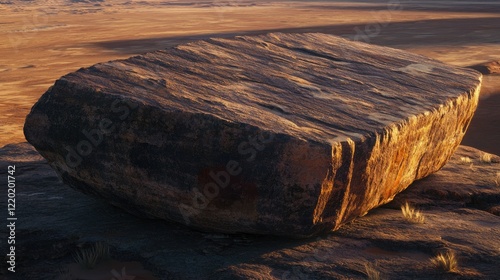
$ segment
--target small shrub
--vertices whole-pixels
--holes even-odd
[[[480,157],[480,161],[483,163],[490,163],[492,162],[492,158],[493,158],[492,154],[486,153],[482,153]]]
[[[87,269],[91,269],[95,267],[98,263],[102,261],[110,258],[109,246],[101,242],[98,242],[89,247],[85,249],[81,249],[74,254],[74,260],[83,267]]]
[[[473,163],[471,163],[469,167],[472,171],[476,171],[476,169]]]
[[[425,218],[423,214],[419,211],[415,209],[406,202],[405,204],[401,206],[401,208],[404,218],[408,221],[414,223],[423,223],[425,222]]]
[[[435,257],[431,259],[432,264],[437,268],[447,272],[452,272],[457,270],[458,266],[457,258],[456,257],[454,252],[450,251],[449,251],[444,254],[440,253]]]
[[[365,273],[367,276],[369,280],[380,280],[381,278],[380,273],[373,265],[369,263],[365,263]]]
[[[472,159],[468,157],[461,157],[460,159],[461,163],[467,164],[472,163]]]

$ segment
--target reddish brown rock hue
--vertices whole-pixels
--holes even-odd
[[[355,42],[324,34],[276,34],[205,40],[122,60],[99,64],[64,76],[36,103],[26,120],[25,136],[48,161],[66,183],[85,193],[95,195],[132,213],[177,221],[199,228],[224,232],[241,232],[302,237],[337,229],[343,224],[392,199],[413,182],[440,169],[459,145],[477,105],[481,76],[477,71],[450,66],[428,58],[398,50]]]
[[[500,74],[500,61],[492,61],[490,62],[482,63],[470,66],[469,67],[469,68],[474,69],[480,72],[485,75],[494,74]]]

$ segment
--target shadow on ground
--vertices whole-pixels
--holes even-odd
[[[214,37],[230,38],[239,35],[258,35],[272,32],[295,33],[317,32],[342,36],[350,39],[392,47],[406,45],[410,45],[414,47],[439,45],[466,46],[470,44],[500,44],[500,35],[498,27],[499,17],[486,18],[446,19],[403,22],[385,22],[375,21],[364,24],[331,25],[291,28],[252,30],[239,32],[217,33],[183,36],[173,36],[139,39],[103,41],[90,43],[94,46],[124,54],[137,54],[172,47],[184,43]],[[461,28],[461,33],[457,36],[457,28]]]

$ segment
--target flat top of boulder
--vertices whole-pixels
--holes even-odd
[[[329,143],[342,141],[348,138],[357,139],[419,114],[424,114],[462,95],[475,91],[480,86],[481,74],[473,70],[451,66],[425,57],[394,49],[350,41],[332,35],[320,34],[290,34],[274,33],[260,36],[242,36],[229,39],[212,39],[195,42],[122,60],[98,64],[64,76],[61,80],[105,94],[119,95],[165,110],[177,110],[181,108],[188,112],[211,115],[229,122],[241,122],[279,133],[287,133],[303,139]]]

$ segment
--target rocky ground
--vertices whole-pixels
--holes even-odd
[[[447,165],[440,171],[412,185],[392,202],[377,209],[332,233],[312,239],[298,240],[267,236],[239,235],[226,235],[195,231],[180,225],[157,220],[143,220],[77,192],[62,184],[48,165],[28,143],[7,145],[0,150],[0,162],[1,178],[5,179],[8,165],[16,165],[16,214],[17,218],[16,237],[16,275],[6,270],[6,266],[2,265],[1,275],[7,279],[112,279],[116,274],[143,279],[367,279],[366,265],[371,265],[385,279],[495,279],[500,273],[500,157],[486,155],[477,149],[461,146]],[[74,253],[97,242],[103,242],[110,246],[110,259],[99,263],[94,269],[84,269],[75,263]],[[454,251],[459,261],[456,271],[445,272],[433,266],[430,259],[440,253]],[[399,207],[406,201],[422,211],[425,218],[425,223],[412,223],[405,220]],[[6,199],[1,199],[0,207],[6,210]],[[3,243],[7,232],[2,226]]]

